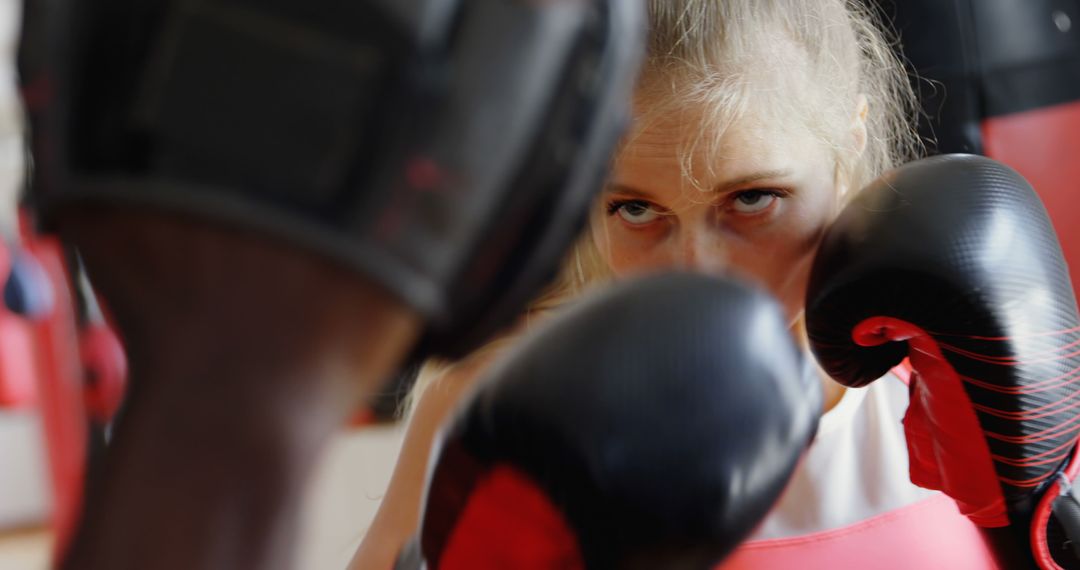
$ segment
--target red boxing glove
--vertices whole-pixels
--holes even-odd
[[[911,403],[904,421],[913,483],[948,493],[977,526],[1002,529],[986,532],[1004,567],[1032,566],[1033,560],[1053,568],[1045,543],[1030,551],[1029,532],[1040,499],[1068,464],[1080,430],[1080,327],[1072,288],[1056,236],[1034,191],[1017,173],[995,161],[973,156],[951,155],[918,161],[898,169],[865,189],[844,211],[824,239],[811,276],[806,315],[811,344],[826,372],[847,386],[862,386],[880,377],[907,357],[911,364]],[[1033,535],[1046,538],[1042,526]]]

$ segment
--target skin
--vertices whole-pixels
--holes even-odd
[[[595,244],[617,279],[654,271],[680,269],[710,273],[730,272],[748,279],[772,293],[784,306],[797,339],[805,343],[801,317],[811,262],[823,233],[840,208],[849,189],[830,149],[802,125],[771,125],[748,118],[731,125],[715,150],[700,146],[692,161],[694,185],[686,174],[680,149],[688,134],[697,132],[702,109],[685,108],[648,122],[631,136],[619,152],[609,184],[593,213],[591,222]],[[430,450],[438,429],[470,386],[495,356],[490,354],[452,370],[435,388],[423,393],[410,425],[388,491],[349,569],[391,568],[399,550],[417,528]],[[841,144],[859,154],[865,145],[867,104],[862,99],[852,113],[850,137]],[[822,373],[826,412],[840,400],[844,389]],[[651,104],[646,100],[638,100],[639,107]]]
[[[824,146],[806,129],[782,129],[745,119],[728,128],[716,153],[710,157],[700,144],[692,159],[694,184],[684,175],[684,159],[679,149],[694,115],[679,114],[654,121],[631,138],[621,153],[601,206],[595,215],[593,239],[617,279],[656,270],[681,269],[711,273],[732,272],[755,282],[778,298],[793,322],[801,312],[811,263],[821,236],[837,213],[845,188],[837,179],[835,166]]]
[[[452,369],[426,390],[416,406],[406,432],[401,451],[386,493],[372,522],[349,566],[350,570],[392,568],[403,545],[411,537],[418,525],[422,493],[426,483],[430,452],[436,433],[451,414],[457,404],[493,361],[498,353],[490,353],[471,358]]]
[[[395,298],[357,274],[271,239],[175,216],[133,209],[84,207],[63,217],[60,225],[66,240],[79,247],[90,275],[113,315],[127,350],[131,371],[129,396],[97,485],[89,490],[81,520],[61,569],[279,569],[292,568],[299,508],[304,487],[328,439],[363,401],[388,378],[415,340],[420,319]]]

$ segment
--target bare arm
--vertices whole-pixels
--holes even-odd
[[[351,570],[383,570],[392,568],[399,550],[417,529],[428,463],[434,439],[439,428],[451,414],[456,405],[502,351],[494,350],[472,357],[468,360],[446,371],[424,391],[412,415],[391,481],[374,519],[363,539],[350,565]]]

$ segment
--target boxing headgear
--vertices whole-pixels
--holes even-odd
[[[28,4],[19,61],[24,93],[31,117],[36,171],[31,199],[46,225],[59,208],[93,202],[143,205],[248,227],[311,249],[356,269],[404,299],[427,320],[425,353],[458,354],[469,349],[511,318],[548,278],[579,227],[606,171],[610,154],[627,121],[629,93],[643,46],[643,3],[623,0],[101,0],[82,2],[45,0]]]

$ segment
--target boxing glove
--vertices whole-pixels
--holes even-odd
[[[822,367],[835,379],[849,386],[865,386],[908,358],[913,371],[910,380],[911,401],[904,420],[913,483],[941,491],[955,499],[961,511],[984,530],[1003,568],[1019,568],[1052,564],[1046,543],[1045,517],[1036,516],[1040,499],[1057,494],[1080,432],[1080,324],[1068,274],[1055,233],[1035,192],[1016,172],[993,160],[969,155],[950,155],[916,161],[891,172],[859,193],[826,234],[811,272],[805,316],[811,345]]]
[[[532,336],[495,369],[460,410],[441,438],[427,492],[420,534],[402,553],[397,568],[483,569],[664,568],[711,568],[748,534],[773,505],[815,431],[822,404],[819,381],[808,370],[777,307],[767,296],[734,282],[675,273],[621,285],[566,312]]]

